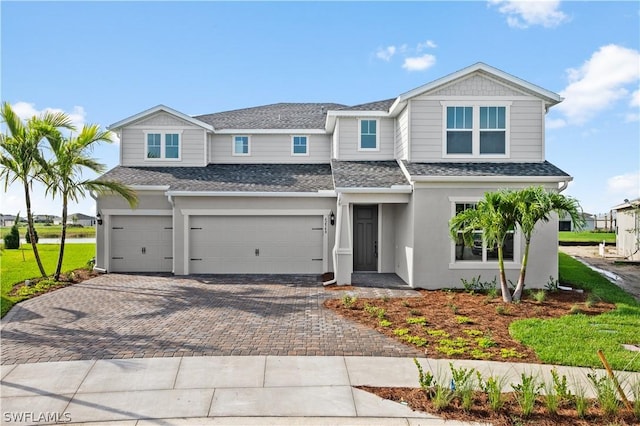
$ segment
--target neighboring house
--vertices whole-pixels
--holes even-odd
[[[580,231],[592,231],[596,229],[596,215],[591,214],[587,213],[582,213],[582,216],[585,222],[583,227]],[[568,215],[560,215],[558,219],[559,231],[574,231],[573,225],[571,220]]]
[[[616,212],[616,243],[617,253],[629,260],[640,261],[640,197],[631,201],[627,200],[623,203],[611,209]]]
[[[497,275],[497,263],[490,249],[453,242],[447,229],[450,218],[463,209],[470,208],[490,190],[541,185],[552,190],[563,190],[572,177],[545,160],[545,113],[562,100],[561,96],[480,62],[388,100],[352,106],[329,103],[282,103],[192,117],[160,104],[109,126],[120,138],[120,164],[101,177],[130,185],[138,192],[139,204],[133,211],[121,197],[99,195],[96,206],[104,225],[98,225],[96,267],[109,272],[165,271],[176,275],[230,273],[313,273],[334,272],[338,284],[350,284],[353,272],[395,273],[412,287],[435,288],[459,286],[462,278],[479,276],[488,281]],[[532,241],[527,279],[532,286],[543,286],[551,276],[557,277],[557,217],[548,223],[539,225]],[[509,279],[516,281],[525,242],[518,232],[510,240],[505,263]]]
[[[84,227],[85,226],[92,226],[96,225],[96,217],[87,215],[80,213],[75,213],[67,215],[67,224],[79,225]]]
[[[15,223],[16,216],[12,215],[8,215],[0,214],[0,226],[5,227],[12,227]]]

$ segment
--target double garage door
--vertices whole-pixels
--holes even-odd
[[[189,220],[189,274],[223,273],[323,273],[323,216],[191,216]]]
[[[323,272],[324,234],[322,216],[190,216],[188,233],[188,270],[190,274],[247,273],[283,273],[318,274]],[[171,272],[173,268],[173,233],[171,216],[111,216],[109,272]],[[179,252],[180,260],[185,257]]]

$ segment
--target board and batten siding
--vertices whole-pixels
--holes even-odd
[[[234,135],[226,134],[215,134],[209,136],[209,163],[226,164],[271,163],[328,163],[330,158],[331,144],[331,135],[317,134],[307,134],[303,132],[286,134],[253,134],[240,132]],[[233,136],[250,136],[250,155],[233,155]],[[294,136],[307,136],[308,150],[308,155],[292,155],[292,138]]]
[[[339,147],[338,159],[345,161],[385,161],[394,159],[394,127],[395,129],[394,119],[388,118],[377,118],[379,123],[379,150],[373,150],[359,151],[359,131],[358,127],[359,119],[354,117],[340,117],[338,120],[340,126],[339,139],[338,143]],[[373,118],[362,117],[362,119],[375,119]]]
[[[146,119],[139,121],[123,128],[120,133],[121,165],[126,166],[170,166],[174,167],[187,166],[205,166],[205,146],[206,130],[164,112],[159,112]],[[146,158],[146,147],[145,132],[171,132],[175,131],[181,133],[180,144],[180,159],[150,160]]]
[[[409,107],[407,107],[398,115],[397,119],[395,133],[395,155],[396,159],[401,159],[408,160],[409,140]]]

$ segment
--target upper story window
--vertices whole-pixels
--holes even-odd
[[[246,156],[250,155],[250,141],[249,136],[233,136],[233,156],[241,156],[245,155]]]
[[[308,155],[308,136],[292,136],[292,155],[297,155],[304,156]]]
[[[359,150],[379,150],[378,139],[378,121],[374,119],[363,119],[359,121]]]
[[[162,133],[148,132],[146,135],[146,160],[153,160],[172,159],[179,160],[180,158],[180,145],[181,133],[171,133],[173,132]]]
[[[445,105],[445,129],[443,155],[447,157],[474,157],[493,158],[507,157],[509,153],[508,112],[508,104],[503,105]]]

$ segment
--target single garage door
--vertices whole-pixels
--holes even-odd
[[[110,261],[109,272],[171,272],[173,260],[172,227],[172,216],[111,216]]]
[[[194,274],[205,273],[323,273],[323,216],[192,216],[189,223],[190,231],[189,272]]]

